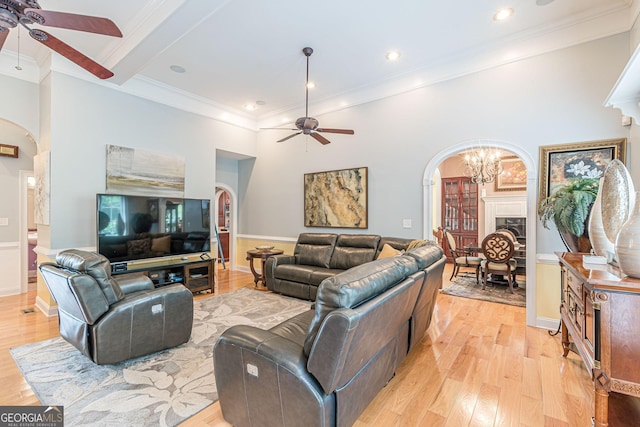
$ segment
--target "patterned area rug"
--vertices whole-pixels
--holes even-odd
[[[524,288],[514,288],[514,295],[509,290],[508,285],[496,284],[488,283],[484,291],[482,288],[482,281],[477,285],[475,277],[457,276],[451,284],[440,291],[444,294],[487,301],[523,307],[526,307],[526,292]]]
[[[43,405],[64,405],[65,426],[90,425],[94,426],[117,425],[148,425],[159,426],[176,425],[218,400],[213,369],[213,346],[220,334],[231,326],[240,324],[251,325],[266,329],[310,308],[310,302],[244,288],[231,292],[194,302],[194,324],[190,341],[178,347],[113,365],[97,366],[60,337],[11,349],[11,354],[36,395]]]

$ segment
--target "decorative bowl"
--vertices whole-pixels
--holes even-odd
[[[255,247],[257,250],[265,252],[269,251],[274,248],[274,246],[264,245],[260,245]]]

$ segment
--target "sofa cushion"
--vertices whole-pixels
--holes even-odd
[[[316,266],[329,268],[329,264],[336,240],[338,236],[336,234],[322,233],[300,233],[294,252],[298,260],[298,264]]]
[[[311,279],[311,274],[315,271],[317,267],[305,265],[289,264],[279,265],[275,271],[274,276],[277,279],[285,280],[295,282],[309,283],[310,277]]]
[[[344,234],[338,236],[332,256],[329,264],[330,268],[334,268],[346,270],[358,265],[374,260],[380,236],[376,235],[354,235]]]
[[[314,314],[314,311],[310,309],[273,327],[268,331],[294,342],[302,347],[308,331],[312,319]]]
[[[371,299],[397,284],[408,276],[418,271],[418,265],[412,257],[394,257],[374,261],[350,269],[323,281],[318,289],[315,306],[315,311],[304,346],[305,355],[309,355],[319,329],[325,317],[332,311],[339,308],[353,308]]]
[[[99,284],[106,298],[109,305],[124,299],[124,295],[117,282],[111,276],[111,267],[109,261],[104,256],[91,252],[71,249],[59,252],[56,257],[56,263],[61,267],[77,271],[92,276]]]

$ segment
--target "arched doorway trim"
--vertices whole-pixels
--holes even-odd
[[[526,284],[527,289],[526,296],[526,322],[528,326],[537,326],[536,297],[536,235],[537,213],[537,172],[536,163],[532,155],[521,147],[510,142],[490,139],[474,139],[461,142],[449,147],[438,153],[427,163],[423,177],[423,234],[425,239],[433,239],[432,231],[433,217],[433,193],[435,184],[433,177],[439,165],[448,158],[461,152],[481,146],[486,146],[510,151],[519,157],[525,165],[527,172],[527,231],[526,260],[527,279]]]
[[[216,225],[217,223],[218,201],[220,196],[223,192],[227,192],[230,196],[231,212],[231,223],[229,239],[229,268],[234,271],[236,267],[236,257],[235,259],[236,248],[237,224],[238,220],[237,211],[237,196],[234,190],[228,185],[221,183],[217,183],[216,187],[214,209],[214,220]],[[219,257],[219,253],[216,253],[216,257]]]

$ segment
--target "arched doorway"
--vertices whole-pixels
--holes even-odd
[[[526,318],[526,324],[530,326],[536,326],[536,251],[537,185],[537,173],[535,160],[530,154],[519,146],[509,142],[483,139],[465,141],[449,147],[435,155],[426,165],[423,177],[423,209],[424,215],[423,222],[424,238],[431,238],[434,210],[434,200],[433,195],[436,190],[434,176],[437,172],[438,166],[447,158],[467,150],[481,146],[488,146],[509,151],[518,156],[523,162],[527,170],[527,223],[526,267],[527,271]]]
[[[225,244],[224,255],[228,260],[226,267],[233,270],[236,266],[235,251],[235,238],[237,234],[237,197],[234,191],[230,187],[225,184],[216,184],[214,211],[214,220],[218,228],[220,241],[218,243],[219,246],[224,241],[229,242]],[[220,250],[215,257],[220,258]]]

